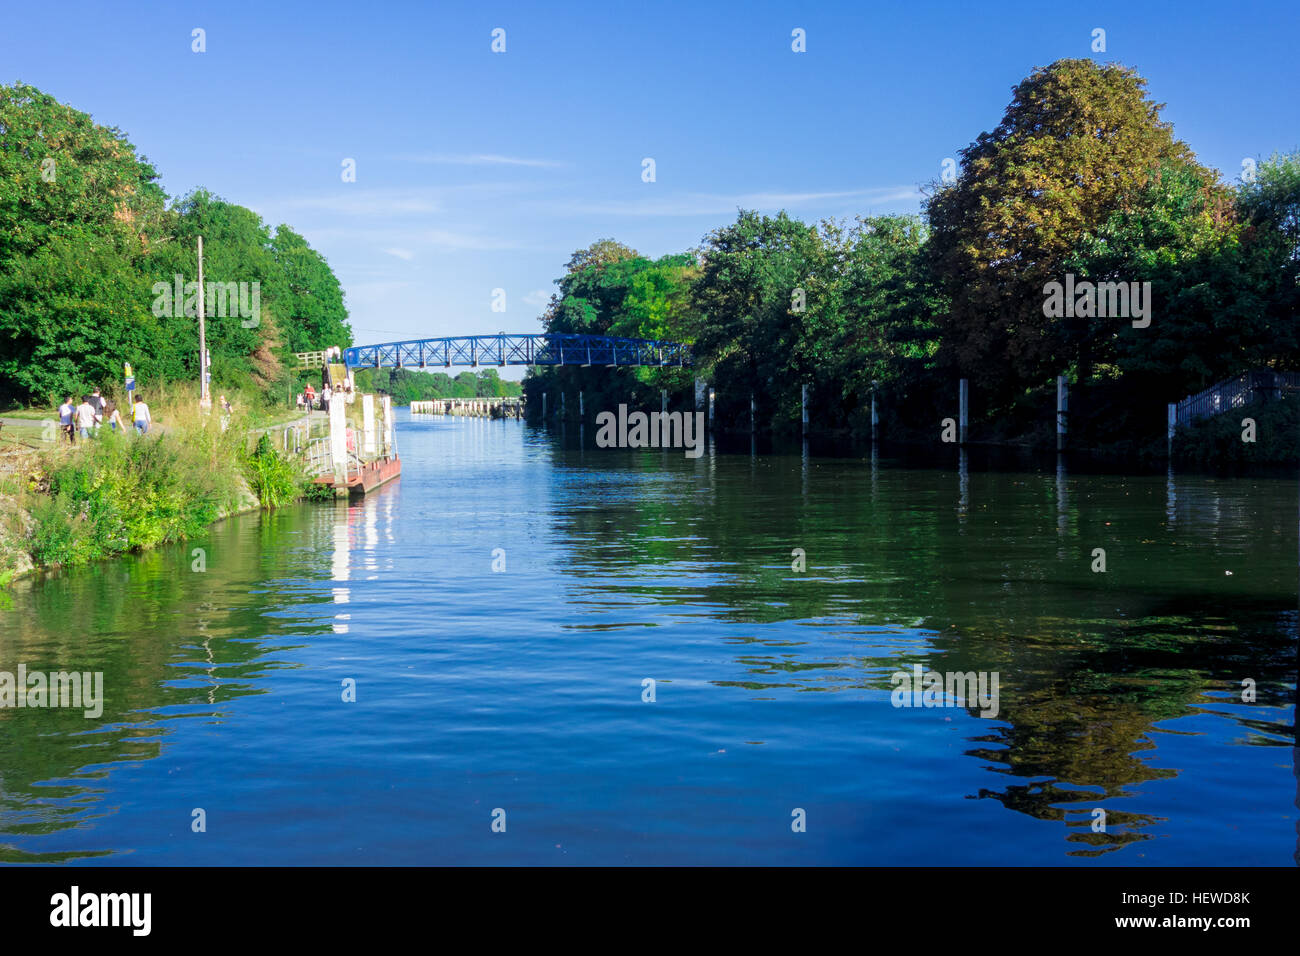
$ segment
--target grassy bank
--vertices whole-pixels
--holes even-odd
[[[191,538],[219,519],[241,511],[278,507],[311,493],[311,488],[297,463],[282,455],[265,434],[253,438],[250,433],[267,422],[266,409],[240,410],[225,418],[217,411],[201,415],[191,402],[169,403],[164,400],[154,413],[161,427],[145,436],[102,428],[96,438],[72,444],[46,443],[38,451],[16,443],[7,444],[0,476],[0,587],[31,570],[71,566]]]

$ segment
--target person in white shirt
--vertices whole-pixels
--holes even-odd
[[[133,418],[135,427],[140,435],[147,433],[151,423],[151,415],[147,405],[143,400],[141,396],[137,394],[133,408]]]
[[[76,422],[81,438],[90,438],[96,419],[96,410],[90,399],[90,395],[82,395],[82,401],[75,409]]]
[[[321,394],[322,402],[322,408],[328,410],[329,408],[333,392],[330,385],[326,384],[323,389]]]
[[[65,399],[64,403],[60,405],[59,412],[61,429],[67,437],[70,443],[75,443],[75,430],[74,421],[75,407],[72,401],[72,396],[68,395]]]

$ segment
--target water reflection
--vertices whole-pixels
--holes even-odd
[[[893,824],[819,845],[820,860],[904,863],[920,844],[957,863],[969,832],[988,833],[994,862],[1122,861],[1216,862],[1212,850],[1273,862],[1300,852],[1295,742],[1295,486],[1269,480],[1072,474],[1063,458],[1038,473],[984,472],[962,451],[943,468],[911,469],[882,446],[855,460],[795,454],[722,454],[711,436],[706,461],[655,450],[597,449],[564,445],[565,433],[474,419],[403,424],[403,482],[368,498],[239,517],[190,544],[24,584],[0,616],[0,662],[104,671],[107,700],[99,722],[58,710],[0,711],[0,860],[63,860],[149,851],[163,861],[191,860],[154,819],[182,817],[199,799],[267,809],[230,827],[237,845],[298,861],[345,829],[389,860],[436,837],[438,852],[480,853],[480,820],[455,817],[457,807],[498,799],[503,780],[545,820],[579,800],[591,831],[539,843],[589,842],[592,862],[627,859],[627,833],[654,835],[682,861],[776,861],[790,849],[757,836],[778,794],[842,812],[840,835],[867,812]],[[943,673],[998,672],[999,714],[988,720],[973,708],[893,709],[891,674],[917,665]],[[337,679],[357,675],[361,704],[340,705]],[[644,676],[663,678],[654,709],[639,700]],[[191,572],[189,547],[208,550],[207,572]],[[492,574],[489,554],[509,552],[509,572]],[[1094,574],[1088,555],[1104,547],[1109,570]],[[791,569],[791,549],[806,549],[807,570]],[[1242,678],[1256,681],[1258,700],[1242,701]],[[727,806],[726,823],[699,809]]]
[[[1144,810],[1142,793],[1185,772],[1162,751],[1171,734],[1205,734],[1206,720],[1228,722],[1237,746],[1276,748],[1294,743],[1295,642],[1291,611],[1295,539],[1284,516],[1289,494],[1278,482],[1187,477],[1174,496],[1172,479],[1071,475],[1062,456],[1049,480],[1055,499],[1040,496],[1041,476],[972,472],[965,449],[959,452],[956,508],[938,508],[947,479],[943,471],[882,470],[873,447],[864,494],[856,462],[793,459],[764,458],[762,470],[719,469],[712,508],[702,511],[689,490],[690,474],[648,476],[635,482],[639,493],[574,508],[569,489],[555,489],[551,511],[561,544],[582,558],[569,567],[571,604],[598,606],[614,592],[653,604],[644,619],[703,616],[749,627],[734,658],[748,676],[713,683],[773,698],[782,692],[867,692],[869,701],[887,701],[892,673],[917,663],[940,672],[998,672],[1003,704],[996,720],[968,720],[965,755],[999,776],[967,794],[1039,820],[1059,822],[1071,857],[1090,858],[1145,843],[1170,822],[1164,813]],[[788,543],[809,543],[809,573],[789,574]],[[630,481],[646,464],[633,456],[610,462]],[[1257,681],[1260,699],[1247,705],[1239,699],[1244,675]],[[1096,546],[1107,550],[1108,570],[1097,574],[1088,556]],[[915,714],[886,711],[881,721],[915,720]],[[1104,809],[1105,829],[1093,825]]]
[[[103,671],[106,691],[103,718],[87,722],[79,710],[0,708],[0,862],[44,862],[112,856],[123,848],[87,846],[83,833],[113,811],[103,803],[112,798],[117,767],[159,758],[170,736],[192,718],[218,726],[230,718],[236,701],[269,693],[271,674],[301,666],[292,656],[304,636],[320,632],[324,623],[314,611],[322,595],[312,580],[327,577],[325,592],[335,607],[350,602],[353,552],[360,552],[362,570],[378,570],[379,529],[392,541],[393,497],[373,496],[362,505],[297,509],[277,515],[240,515],[211,529],[207,537],[179,546],[20,583],[8,614],[0,618],[0,669],[12,670],[21,661],[31,671]],[[332,633],[347,634],[350,614],[340,610],[329,617]],[[320,572],[314,540],[329,541],[327,576]],[[189,552],[199,546],[208,554],[205,570],[196,571]],[[37,851],[25,847],[53,842],[69,848]]]

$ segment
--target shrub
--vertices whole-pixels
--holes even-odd
[[[266,433],[262,433],[251,452],[245,457],[245,472],[250,488],[258,498],[264,510],[280,507],[300,497],[304,492],[304,480],[299,468],[291,461],[279,453]]]

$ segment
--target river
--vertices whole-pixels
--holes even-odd
[[[0,599],[0,670],[103,672],[104,704],[98,719],[71,708],[0,708],[0,861],[126,864],[490,864],[1289,865],[1297,854],[1296,699],[1297,482],[1285,479],[982,470],[974,466],[910,467],[888,458],[594,449],[592,428],[559,436],[520,423],[407,415],[397,425],[405,468],[401,481],[355,503],[308,504],[230,519],[195,541],[22,583]],[[915,669],[997,676],[996,711],[940,693],[930,708],[893,687]]]

